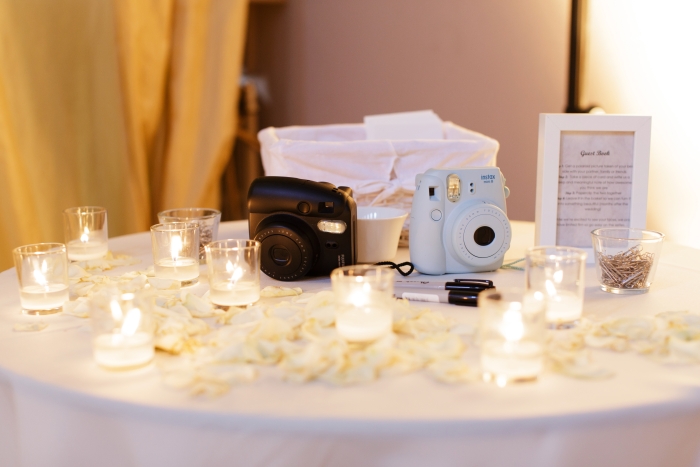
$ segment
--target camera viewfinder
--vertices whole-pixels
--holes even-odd
[[[334,203],[332,202],[320,202],[318,207],[318,211],[319,213],[328,214],[332,214],[334,210]]]
[[[437,191],[437,189],[440,187],[429,187],[428,191],[429,195],[429,200],[432,201],[439,201],[439,197]]]

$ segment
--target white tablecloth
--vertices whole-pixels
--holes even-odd
[[[282,382],[274,368],[263,368],[258,382],[233,388],[229,393],[216,399],[196,398],[163,385],[155,365],[128,372],[113,372],[98,368],[91,358],[89,321],[62,315],[43,317],[49,328],[37,333],[12,332],[13,324],[37,319],[21,315],[14,269],[0,273],[0,466],[156,466],[233,465],[280,466],[376,465],[381,466],[463,465],[486,466],[700,466],[700,366],[664,366],[634,354],[594,351],[594,359],[617,375],[602,381],[581,381],[547,372],[538,382],[499,389],[482,382],[460,385],[441,384],[420,373],[349,387],[337,387],[322,383],[293,384]],[[651,293],[638,296],[614,296],[598,290],[592,265],[588,267],[584,313],[601,317],[647,315],[670,310],[700,311],[696,297],[700,281],[700,251],[667,243]],[[149,235],[145,233],[110,239],[110,249],[142,258],[141,269],[151,264]],[[525,247],[533,241],[533,224],[515,222],[515,241],[506,259],[521,257]],[[492,279],[499,286],[522,285],[523,272],[501,270],[477,276]],[[464,322],[476,324],[476,308],[435,305],[443,313]],[[246,223],[223,223],[219,237],[247,238]],[[310,279],[297,284],[308,291],[329,287],[328,279]],[[201,283],[193,290],[203,292],[207,286]],[[399,258],[407,259],[407,251],[400,251]],[[275,282],[264,276],[264,286]]]

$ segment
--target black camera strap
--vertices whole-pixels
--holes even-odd
[[[409,276],[414,270],[414,265],[410,262],[405,262],[397,264],[390,261],[384,261],[376,263],[375,262],[375,266],[388,266],[392,269],[396,269],[402,276]],[[403,267],[407,267],[409,268],[407,272],[401,269]]]

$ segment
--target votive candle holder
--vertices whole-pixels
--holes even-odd
[[[392,332],[393,320],[393,305],[395,301],[393,294],[394,278],[394,271],[389,268],[381,266],[358,265],[339,268],[332,271],[331,276],[332,287],[335,297],[335,323],[338,334],[347,341],[360,342],[367,342],[376,340]]]
[[[60,312],[65,302],[69,301],[68,262],[65,245],[58,243],[40,243],[18,247],[13,250],[14,262],[19,283],[20,301],[23,313],[30,315],[42,315]]]
[[[206,246],[207,264],[210,289],[209,299],[215,304],[221,306],[242,306],[256,302],[260,297],[260,242],[253,240],[228,239],[211,242]]]
[[[545,305],[543,300],[521,289],[487,289],[478,295],[478,306],[480,318],[479,335],[480,358],[483,380],[493,382],[500,387],[513,383],[537,380],[543,369],[543,360],[545,340]]]
[[[218,232],[221,216],[221,211],[209,208],[180,208],[175,209],[164,210],[158,213],[158,219],[159,223],[185,222],[198,224],[200,229],[199,250],[199,258],[201,262],[206,261],[206,257],[205,246],[218,239]]]
[[[90,313],[92,328],[92,343],[94,359],[99,366],[109,369],[122,370],[137,368],[147,364],[154,359],[154,321],[152,315],[152,303],[153,297],[147,293],[122,293],[116,289],[99,293],[90,298]]]
[[[151,227],[152,248],[154,263],[154,270],[156,277],[177,280],[184,286],[194,285],[198,282],[199,274],[199,226],[195,223],[179,223],[157,224]]]
[[[564,329],[574,327],[580,320],[583,310],[585,283],[586,251],[579,248],[560,246],[540,246],[528,249],[526,256],[525,278],[527,290],[535,294],[541,294],[545,301],[546,312],[545,314],[548,327],[555,329]]]
[[[103,258],[108,252],[108,232],[107,211],[104,207],[92,206],[67,208],[63,213],[64,225],[64,237],[66,244],[68,259],[72,261],[82,261]]]

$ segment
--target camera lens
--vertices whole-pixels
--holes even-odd
[[[474,241],[477,245],[482,246],[486,246],[492,243],[496,236],[494,231],[491,227],[485,226],[481,226],[475,230],[473,235]]]
[[[446,251],[471,271],[492,270],[500,266],[504,255],[510,246],[511,234],[510,224],[504,212],[497,206],[485,203],[476,203],[467,206],[455,215],[449,215],[445,225],[451,241],[445,243]]]
[[[316,254],[310,239],[300,230],[291,225],[277,224],[268,226],[256,233],[255,237],[261,244],[261,270],[271,278],[284,281],[290,281],[300,279],[308,273],[316,259]]]
[[[270,250],[272,259],[277,265],[282,266],[286,266],[291,260],[291,254],[285,246],[281,245],[274,245]]]

